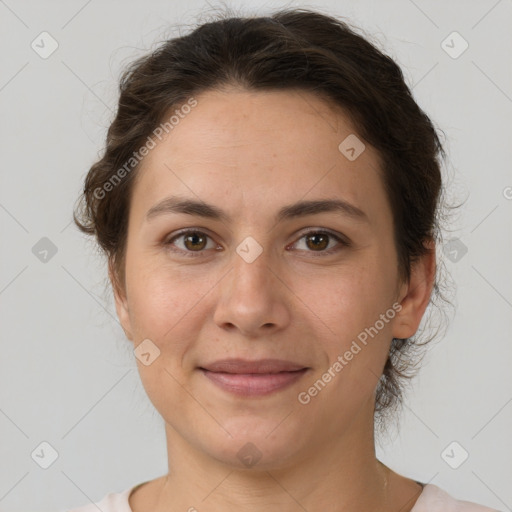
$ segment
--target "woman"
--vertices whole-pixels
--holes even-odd
[[[227,18],[202,25],[188,35],[165,42],[155,52],[134,62],[121,79],[119,109],[107,135],[106,153],[90,170],[85,183],[82,208],[74,218],[81,230],[95,236],[107,256],[118,317],[133,348],[144,389],[165,422],[169,473],[103,499],[97,506],[104,512],[267,510],[292,511],[490,511],[487,507],[454,499],[439,487],[402,476],[381,463],[375,456],[374,427],[382,428],[400,402],[403,381],[413,364],[415,335],[428,304],[438,292],[435,246],[440,234],[437,222],[442,187],[439,161],[444,151],[432,123],[415,102],[396,63],[339,20],[307,10],[288,10],[263,18]],[[84,512],[98,509],[94,504],[76,510]]]

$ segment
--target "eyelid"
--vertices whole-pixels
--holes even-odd
[[[299,235],[296,241],[290,245],[296,245],[300,240],[306,236],[311,233],[318,234],[326,234],[337,241],[339,245],[330,249],[321,251],[302,251],[310,254],[314,257],[316,256],[329,255],[340,250],[340,246],[345,247],[349,247],[353,244],[346,236],[340,233],[335,232],[325,228],[306,228],[306,231],[302,231]]]
[[[206,251],[188,251],[177,248],[173,248],[173,241],[181,237],[190,233],[199,233],[204,235],[218,245],[219,245],[209,233],[208,229],[202,228],[187,227],[177,231],[173,233],[170,237],[166,237],[163,242],[163,245],[170,250],[175,253],[179,253],[183,255],[188,256],[195,257],[200,256]]]
[[[306,231],[301,231],[299,239],[306,235],[310,233],[314,233],[327,234],[335,238],[339,241],[347,245],[351,245],[351,241],[346,236],[341,233],[336,232],[326,228],[318,228],[312,227],[314,228],[306,228],[305,227]]]
[[[334,232],[326,228],[310,227],[311,228],[306,228],[298,234],[296,240],[285,247],[287,248],[296,244],[304,237],[311,233],[318,234],[326,234],[336,240],[340,246],[349,247],[351,246],[351,241],[345,236],[340,233]],[[190,233],[199,233],[204,235],[208,238],[217,243],[205,228],[200,228],[188,227],[177,231],[169,238],[164,239],[163,245],[171,247],[174,240]],[[194,257],[200,256],[206,251],[188,251],[172,248],[171,251]],[[336,247],[330,249],[322,251],[302,251],[314,254],[316,253],[319,256],[332,253],[340,249]]]

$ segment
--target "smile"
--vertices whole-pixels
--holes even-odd
[[[308,370],[308,368],[292,371],[284,371],[276,373],[238,373],[216,372],[200,368],[203,374],[214,384],[224,390],[239,396],[264,396],[284,389],[301,379]]]

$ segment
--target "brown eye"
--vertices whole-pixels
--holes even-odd
[[[211,237],[205,233],[198,230],[189,229],[181,232],[164,242],[164,245],[170,250],[176,253],[180,253],[186,256],[200,256],[206,253],[207,249],[215,249],[216,245]]]
[[[203,233],[197,232],[191,232],[188,234],[184,235],[184,244],[187,249],[192,251],[201,250],[205,248],[207,241],[207,237],[202,234]]]
[[[315,250],[322,250],[326,248],[329,244],[329,235],[322,233],[312,233],[314,234],[309,234],[305,236],[306,240],[306,244],[310,249]]]
[[[304,234],[295,244],[295,248],[307,253],[319,253],[319,256],[324,254],[327,255],[351,246],[351,242],[347,238],[342,235],[338,235],[327,231],[317,230],[312,230]]]

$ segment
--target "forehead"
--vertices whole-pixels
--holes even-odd
[[[305,91],[295,90],[248,91],[233,88],[225,90],[212,90],[204,92],[196,98],[197,106],[174,128],[167,138],[167,147],[177,162],[184,158],[188,161],[196,155],[216,157],[228,148],[233,158],[255,156],[259,158],[272,156],[281,158],[296,159],[307,162],[318,157],[318,151],[325,149],[332,149],[333,142],[355,131],[347,117],[340,108],[327,103],[319,97]],[[306,140],[310,142],[306,145],[297,143]]]
[[[313,94],[301,90],[257,91],[234,90],[208,91],[194,97],[197,103],[169,132],[143,160],[134,192],[134,207],[142,214],[155,203],[171,193],[189,196],[211,203],[222,205],[228,198],[233,199],[233,211],[239,211],[243,204],[264,214],[270,201],[279,206],[297,201],[307,195],[310,199],[338,195],[355,205],[363,205],[366,212],[386,207],[384,193],[380,176],[380,161],[377,151],[366,143],[364,151],[354,160],[349,160],[339,147],[348,138],[357,136],[348,116]],[[368,206],[368,196],[372,196],[373,206]]]

